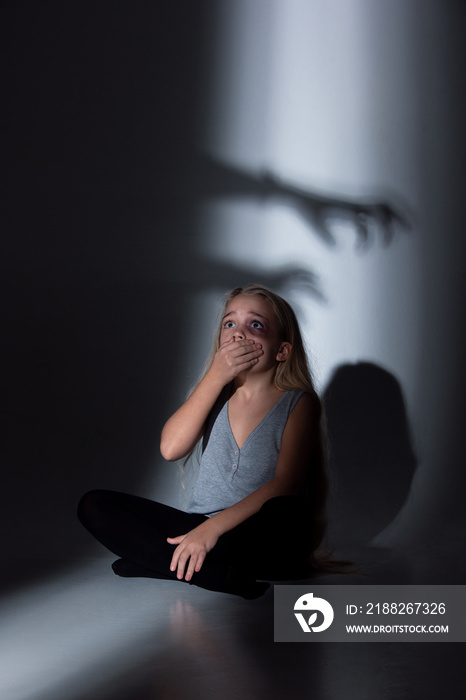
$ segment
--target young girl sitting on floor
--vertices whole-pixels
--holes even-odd
[[[262,594],[268,585],[257,580],[287,580],[305,577],[311,571],[315,552],[324,534],[326,490],[322,408],[313,385],[296,316],[285,300],[259,284],[235,289],[227,295],[221,321],[205,373],[187,400],[169,419],[162,430],[161,453],[166,460],[175,461],[190,455],[200,440],[202,448],[199,475],[185,512],[146,499],[110,491],[91,491],[81,499],[78,511],[81,522],[99,541],[121,558],[113,564],[114,572],[122,576],[140,576],[181,580],[212,590],[228,592],[252,598]]]

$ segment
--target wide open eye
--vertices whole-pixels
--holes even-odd
[[[233,328],[235,324],[234,323],[234,322],[230,320],[230,321],[225,322],[223,327],[226,329],[231,328]]]
[[[255,329],[263,329],[263,324],[260,322],[256,320],[251,323],[251,327]]]

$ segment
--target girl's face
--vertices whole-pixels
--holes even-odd
[[[290,343],[284,342],[280,334],[279,323],[272,306],[266,297],[259,295],[243,295],[239,294],[227,306],[222,322],[220,341],[221,345],[232,340],[252,339],[262,347],[264,353],[257,364],[253,369],[267,369],[271,366],[275,366],[276,362],[285,360],[291,348]]]

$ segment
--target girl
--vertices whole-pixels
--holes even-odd
[[[202,378],[186,401],[165,424],[161,437],[161,454],[171,462],[189,456],[200,441],[202,446],[199,475],[185,512],[138,497],[107,491],[93,491],[83,496],[78,512],[81,522],[106,546],[121,558],[112,565],[118,575],[178,579],[212,590],[224,591],[252,598],[262,594],[269,585],[256,579],[295,579],[308,575],[313,561],[313,552],[321,541],[325,528],[324,509],[327,488],[326,484],[321,404],[314,389],[296,316],[286,301],[266,288],[255,284],[231,291],[227,296],[216,338]]]

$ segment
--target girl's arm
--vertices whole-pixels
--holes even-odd
[[[169,461],[174,461],[185,457],[194,447],[202,435],[206,420],[218,397],[224,387],[229,383],[241,372],[254,366],[258,361],[258,357],[263,354],[261,345],[250,339],[236,341],[232,340],[223,344],[218,350],[208,371],[194,391],[185,402],[171,417],[166,423],[162,431],[160,449],[163,457]]]
[[[207,554],[215,545],[221,535],[235,527],[258,511],[267,500],[280,495],[298,495],[303,493],[308,472],[316,445],[318,425],[315,400],[310,394],[303,394],[288,419],[282,437],[281,446],[274,478],[234,505],[213,516],[187,534],[168,539],[169,543],[178,545],[174,553],[170,567],[172,571],[177,570],[177,578],[182,579],[187,564],[185,580],[190,580],[195,571],[199,571]]]

